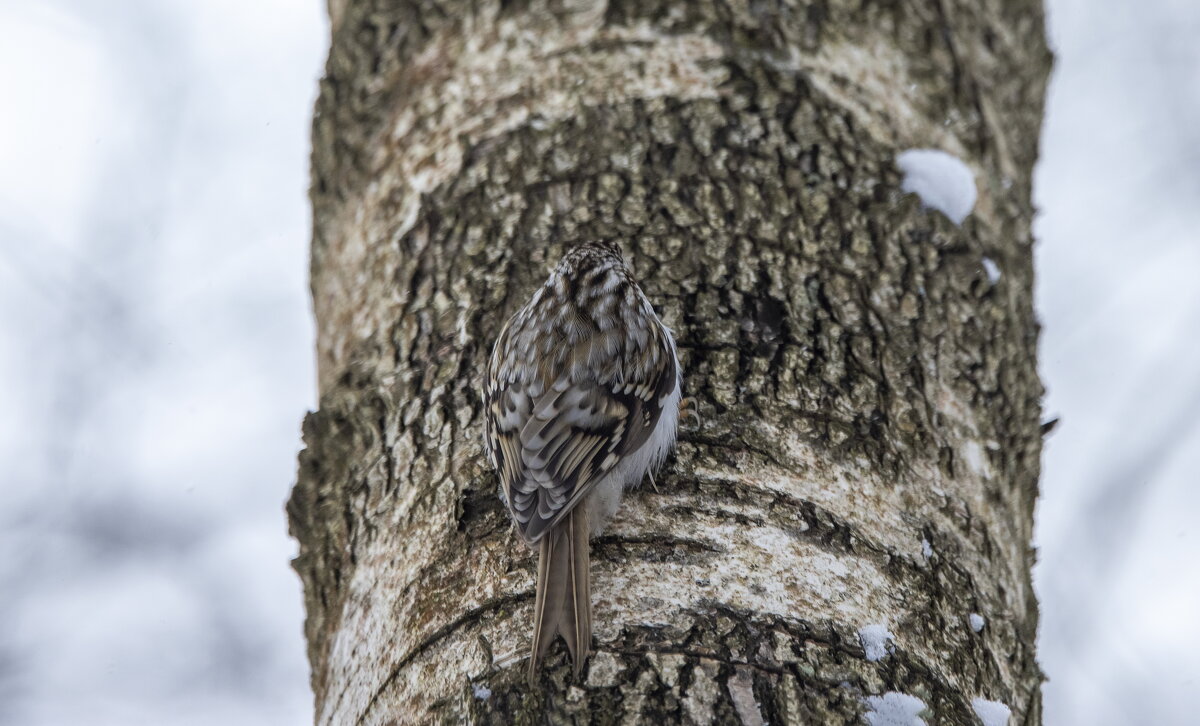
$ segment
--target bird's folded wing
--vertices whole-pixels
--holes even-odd
[[[677,374],[673,357],[666,348],[659,354],[649,354],[651,375],[646,380],[615,383],[573,381],[565,374],[548,386],[519,381],[497,386],[488,400],[488,455],[500,475],[509,508],[524,539],[535,543],[547,529],[561,520],[620,459],[646,443],[662,412],[662,402],[673,390]]]

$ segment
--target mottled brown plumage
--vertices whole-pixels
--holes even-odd
[[[591,635],[589,537],[599,532],[618,505],[621,493],[661,463],[675,441],[680,395],[680,374],[673,337],[654,312],[613,242],[593,242],[572,248],[529,302],[508,321],[494,346],[484,391],[485,419],[484,449],[499,475],[507,507],[523,540],[540,548],[530,676],[535,678],[537,664],[556,633],[564,635],[578,674],[589,650]]]

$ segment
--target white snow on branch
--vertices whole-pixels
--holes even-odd
[[[1010,708],[1000,702],[987,700],[982,698],[974,698],[971,703],[976,714],[985,726],[1008,726],[1011,713]]]
[[[901,187],[905,192],[918,194],[925,206],[940,211],[957,224],[961,224],[973,209],[977,196],[973,172],[960,159],[943,151],[932,149],[910,149],[899,154],[896,161],[898,168],[905,174]]]
[[[860,629],[858,634],[868,661],[879,661],[888,655],[893,649],[891,642],[894,637],[884,624],[870,624]]]
[[[870,726],[926,726],[926,722],[919,715],[926,709],[926,705],[918,698],[898,692],[888,692],[881,696],[868,696],[865,701],[872,710],[864,715]]]
[[[975,613],[971,613],[969,616],[969,622],[972,630],[977,633],[981,632],[985,625],[985,618],[979,614]]]
[[[492,694],[491,689],[483,685],[477,684],[473,684],[472,687],[475,698],[486,701]]]
[[[926,538],[922,538],[921,544],[923,557],[927,560],[932,557],[934,552],[932,546]]]

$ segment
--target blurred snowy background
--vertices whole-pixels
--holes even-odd
[[[0,0],[0,462],[0,725],[305,724],[311,722],[300,595],[282,507],[293,479],[300,419],[315,404],[311,322],[307,292],[307,148],[311,107],[328,40],[322,0]],[[1051,42],[1058,54],[1037,175],[1039,292],[1047,415],[1063,416],[1046,449],[1036,574],[1043,610],[1041,645],[1048,724],[1190,724],[1200,686],[1200,473],[1200,42],[1200,4],[1191,0],[1049,0]]]

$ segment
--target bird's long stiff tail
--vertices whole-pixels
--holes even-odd
[[[541,538],[540,543],[529,678],[531,684],[535,683],[540,660],[556,635],[561,633],[569,649],[578,678],[590,648],[591,628],[589,530],[586,503],[576,507]]]

